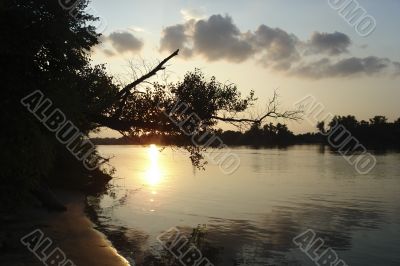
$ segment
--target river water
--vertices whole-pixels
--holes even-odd
[[[240,157],[241,163],[237,171],[230,175],[224,175],[217,165],[209,164],[204,171],[195,170],[184,152],[167,148],[161,152],[154,146],[99,146],[101,154],[114,156],[110,163],[116,168],[116,178],[112,182],[113,187],[108,194],[90,200],[98,215],[98,222],[120,252],[136,265],[175,265],[173,256],[166,251],[156,237],[171,228],[176,228],[199,248],[203,256],[215,265],[317,265],[293,243],[293,238],[310,228],[325,244],[316,253],[332,248],[340,258],[349,265],[376,265],[383,266],[400,265],[400,153],[390,152],[375,154],[377,165],[368,175],[361,175],[342,157],[320,146],[308,145],[291,147],[283,149],[263,149],[237,148],[232,150]]]

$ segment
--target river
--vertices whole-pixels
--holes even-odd
[[[204,256],[215,265],[316,265],[293,241],[294,237],[309,229],[325,242],[319,253],[331,247],[340,258],[349,265],[383,265],[388,266],[400,265],[400,153],[392,152],[374,154],[378,163],[369,174],[361,175],[342,157],[326,148],[314,145],[294,146],[282,149],[266,149],[236,148],[232,151],[240,157],[240,167],[232,175],[224,175],[216,164],[208,164],[203,172],[193,168],[185,152],[168,148],[160,152],[157,146],[98,146],[102,155],[114,156],[110,162],[116,169],[116,178],[112,182],[113,187],[108,194],[90,200],[91,204],[95,205],[99,223],[119,251],[136,265],[173,265],[173,254],[170,258],[156,236],[174,227],[196,244]]]

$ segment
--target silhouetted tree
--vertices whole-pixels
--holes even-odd
[[[217,123],[222,121],[236,125],[262,124],[267,118],[279,118],[298,119],[301,111],[280,111],[276,92],[266,107],[268,111],[258,116],[249,116],[244,112],[255,103],[254,92],[243,98],[236,85],[219,83],[214,77],[207,80],[199,70],[187,73],[182,82],[163,84],[151,81],[180,50],[177,50],[143,75],[123,87],[107,74],[103,65],[93,66],[90,61],[91,50],[99,41],[99,36],[91,24],[97,19],[84,11],[89,2],[85,0],[68,1],[28,0],[3,0],[0,5],[1,30],[4,37],[0,45],[2,64],[1,121],[4,127],[1,139],[2,152],[1,160],[7,167],[1,174],[2,184],[1,194],[15,196],[16,186],[22,194],[36,186],[40,180],[60,179],[60,175],[79,176],[72,169],[85,174],[84,168],[58,144],[51,132],[47,131],[39,122],[20,105],[20,99],[33,91],[40,89],[84,134],[106,127],[116,130],[129,137],[156,134],[176,137],[180,139],[180,145],[190,151],[192,162],[197,166],[201,165],[203,148],[195,146],[179,125],[195,114],[200,118],[192,121],[191,126],[197,136],[207,131],[215,132]],[[174,108],[182,102],[187,108],[185,113],[174,112]],[[93,174],[86,174],[87,178],[93,178]],[[88,184],[94,180],[84,180]]]
[[[371,125],[374,126],[379,126],[383,125],[387,123],[387,118],[384,116],[376,116],[370,119],[370,121]]]
[[[352,137],[354,137],[363,144],[372,148],[400,147],[400,143],[397,136],[399,132],[398,127],[399,119],[393,122],[394,123],[389,123],[387,118],[384,116],[375,116],[367,121],[363,120],[359,122],[357,120],[354,116],[348,115],[350,116],[336,116],[330,121],[328,125],[328,129],[324,129],[324,122],[319,122],[317,126],[321,132],[335,132],[335,127],[343,126],[346,130],[350,132]],[[338,131],[338,135],[342,131]],[[349,149],[352,147],[348,147]]]
[[[319,122],[318,122],[316,127],[318,128],[316,129],[320,130],[318,131],[324,134],[326,132],[325,127],[325,122],[323,121]]]
[[[50,178],[52,169],[57,169],[58,158],[65,152],[65,148],[59,146],[54,136],[38,122],[36,118],[25,110],[20,103],[21,99],[31,92],[39,89],[57,105],[79,128],[83,133],[88,133],[92,128],[87,119],[87,115],[96,105],[97,99],[101,98],[107,94],[113,86],[111,78],[107,76],[102,66],[91,67],[89,56],[90,49],[98,43],[98,37],[90,23],[94,21],[94,17],[84,12],[88,1],[77,1],[74,10],[74,16],[60,6],[59,1],[35,0],[3,0],[0,5],[0,27],[3,38],[0,44],[2,84],[0,103],[1,109],[0,116],[2,127],[0,143],[2,148],[0,161],[5,165],[1,172],[1,189],[0,193],[4,199],[19,198],[25,196],[26,192],[37,185],[40,179]],[[62,163],[67,164],[69,158],[73,162],[71,155]],[[53,177],[59,177],[63,171],[59,171]]]

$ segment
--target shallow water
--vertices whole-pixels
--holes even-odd
[[[162,248],[156,237],[172,227],[177,227],[189,237],[195,227],[201,234],[196,243],[205,256],[215,265],[317,265],[291,241],[294,237],[308,229],[314,230],[317,236],[325,240],[325,244],[320,251],[330,247],[349,265],[400,265],[400,154],[392,152],[376,154],[378,165],[367,175],[360,175],[342,157],[323,148],[309,145],[290,147],[286,149],[261,149],[239,148],[233,150],[242,159],[239,169],[231,175],[224,175],[217,165],[209,164],[204,172],[193,169],[187,156],[183,152],[166,149],[160,153],[154,148],[138,146],[99,146],[102,155],[115,155],[110,164],[116,166],[118,179],[113,180],[114,189],[111,194],[97,198],[99,221],[111,234],[116,232],[126,239],[126,244],[115,245],[126,256],[135,261],[137,265],[146,264],[150,256],[161,257]]]

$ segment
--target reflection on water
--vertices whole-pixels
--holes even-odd
[[[162,171],[160,170],[159,163],[159,154],[160,152],[155,144],[151,144],[148,149],[149,163],[148,169],[146,173],[146,180],[149,186],[155,186],[161,181],[162,175]]]
[[[137,265],[179,265],[168,252],[163,251],[156,240],[156,236],[172,227],[177,227],[187,235],[206,257],[216,265],[314,265],[292,244],[292,238],[307,229],[312,229],[350,265],[400,265],[400,209],[398,203],[400,199],[400,154],[390,153],[377,155],[378,164],[370,174],[365,176],[359,175],[341,157],[327,151],[322,153],[319,146],[299,146],[286,149],[239,149],[235,150],[242,162],[239,170],[230,176],[223,175],[216,166],[210,164],[205,172],[194,172],[186,155],[166,150],[160,153],[157,147],[113,146],[101,146],[100,151],[108,155],[116,155],[113,162],[121,178],[114,181],[119,188],[108,195],[92,199],[92,205],[98,207],[99,222],[123,255],[134,259]]]

